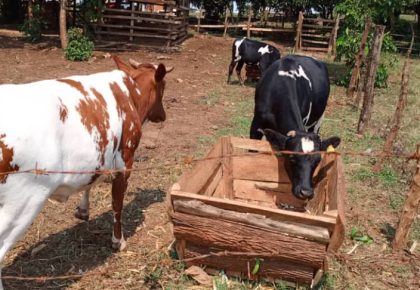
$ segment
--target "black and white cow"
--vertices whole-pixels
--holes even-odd
[[[251,126],[250,135],[251,139],[261,139],[264,134],[276,150],[284,150],[307,153],[315,151],[325,151],[329,145],[336,147],[340,144],[340,138],[334,137],[321,141],[318,134],[329,94],[329,81],[327,68],[324,64],[310,57],[294,55],[289,55],[273,63],[263,75],[256,88],[254,117]],[[292,180],[292,192],[297,198],[304,199],[313,197],[312,177],[315,169],[321,159],[320,154],[294,154],[287,157],[286,167]]]
[[[261,42],[244,38],[240,39],[236,39],[232,46],[232,60],[229,66],[228,78],[227,82],[230,83],[231,76],[236,65],[236,70],[240,83],[243,84],[243,80],[241,77],[241,70],[244,64],[259,64],[262,73],[276,60],[280,59],[280,53],[278,49],[268,44]]]

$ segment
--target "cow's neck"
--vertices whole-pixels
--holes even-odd
[[[151,97],[151,86],[150,82],[139,76],[141,82],[145,85],[140,88],[132,78],[127,78],[125,82],[129,91],[130,97],[133,102],[139,117],[140,121],[142,125],[146,120],[150,110],[153,105],[150,99]]]

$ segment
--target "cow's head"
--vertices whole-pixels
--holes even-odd
[[[340,137],[333,137],[323,140],[320,139],[319,135],[313,133],[298,131],[291,131],[285,136],[278,132],[270,129],[264,129],[263,132],[267,139],[274,148],[276,150],[284,150],[298,152],[309,153],[319,151],[325,151],[330,145],[336,148],[340,143]],[[287,154],[286,157],[289,174],[292,180],[292,192],[298,199],[311,199],[314,194],[312,179],[313,174],[316,167],[319,163],[321,159],[321,154]]]
[[[156,65],[147,63],[140,63],[130,59],[130,66],[121,61],[118,57],[114,56],[114,60],[116,63],[118,68],[126,73],[133,82],[128,83],[128,88],[131,84],[135,85],[130,89],[130,93],[143,121],[149,120],[153,122],[162,122],[166,120],[166,115],[162,101],[166,82],[164,79],[165,75],[173,70],[173,67],[166,69],[165,65],[163,64]]]

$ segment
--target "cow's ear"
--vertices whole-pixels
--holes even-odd
[[[288,137],[283,135],[280,133],[276,131],[269,129],[265,129],[260,131],[266,136],[266,138],[273,147],[277,150],[284,150],[286,146],[286,141]]]
[[[157,82],[161,82],[165,76],[166,74],[166,69],[165,67],[162,63],[158,65],[155,72],[155,81]]]
[[[335,148],[337,148],[339,145],[341,141],[341,139],[339,137],[335,136],[321,141],[320,150],[322,151],[326,151],[329,145],[333,146]]]
[[[113,56],[113,59],[116,64],[118,69],[123,71],[128,74],[130,74],[131,70],[131,66],[128,65],[122,61],[119,57],[115,56]]]

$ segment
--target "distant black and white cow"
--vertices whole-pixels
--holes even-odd
[[[262,73],[276,60],[280,59],[280,53],[278,49],[268,44],[261,42],[244,38],[235,40],[232,46],[232,60],[229,66],[228,80],[227,81],[229,84],[235,65],[239,81],[243,84],[243,80],[241,77],[241,70],[244,64],[259,64]]]
[[[294,55],[290,55],[273,63],[265,73],[257,85],[255,99],[255,108],[250,133],[251,139],[261,139],[264,134],[276,150],[284,150],[307,153],[315,151],[325,151],[329,145],[336,147],[340,144],[340,138],[334,137],[321,141],[318,134],[329,94],[329,81],[327,68],[324,64],[310,57]],[[294,154],[287,157],[287,167],[292,180],[292,192],[297,198],[304,199],[313,197],[312,177],[315,169],[321,159],[320,154]]]

